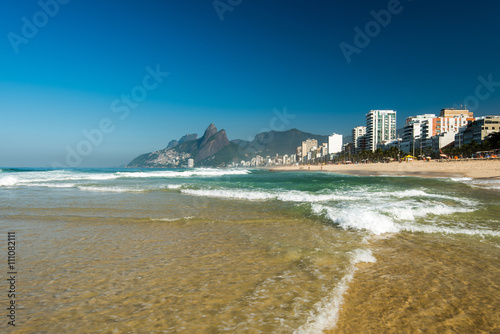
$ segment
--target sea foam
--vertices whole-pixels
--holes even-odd
[[[130,172],[117,172],[116,175],[117,177],[136,178],[175,178],[198,177],[217,177],[229,175],[245,175],[250,173],[250,170],[242,169],[219,169],[202,168],[198,169],[177,171],[168,170],[164,171]]]
[[[391,218],[376,211],[363,208],[358,209],[351,207],[341,209],[324,206],[323,205],[313,204],[312,209],[313,213],[318,214],[325,214],[328,219],[337,224],[344,229],[366,230],[376,235],[379,235],[385,233],[395,233],[401,231],[399,229]]]
[[[336,286],[335,289],[320,301],[314,305],[313,310],[304,325],[297,329],[294,333],[299,334],[321,333],[325,330],[330,330],[334,328],[338,320],[339,312],[344,300],[344,296],[347,291],[357,269],[356,265],[363,262],[370,263],[376,262],[376,260],[372,253],[369,249],[356,249],[350,253],[350,265],[348,268],[346,273]]]
[[[0,178],[0,186],[7,187],[15,186],[19,181],[16,177],[8,175]]]

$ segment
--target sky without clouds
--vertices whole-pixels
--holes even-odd
[[[5,0],[0,3],[0,166],[51,166],[54,161],[64,162],[68,147],[74,149],[95,129],[101,131],[102,137],[95,135],[88,156],[84,157],[81,166],[114,166],[127,163],[137,155],[164,148],[171,139],[177,139],[187,133],[202,133],[212,121],[220,129],[226,129],[229,139],[250,139],[259,132],[272,128],[279,130],[294,128],[318,134],[349,133],[354,126],[365,125],[365,114],[371,109],[393,109],[398,111],[398,127],[402,127],[407,116],[425,113],[439,113],[440,109],[467,103],[477,116],[499,114],[500,96],[500,1],[466,1],[394,0],[388,1],[222,0],[218,1],[186,0],[97,1],[93,0]],[[272,122],[276,112],[284,112],[294,116],[285,122]]]

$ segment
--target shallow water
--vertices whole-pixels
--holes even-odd
[[[80,332],[251,333],[317,333],[327,330],[349,333],[370,332],[498,331],[500,240],[498,190],[466,180],[389,177],[362,177],[322,173],[275,173],[259,170],[77,170],[4,170],[0,172],[1,238],[6,239],[6,231],[16,231],[19,290],[16,333],[82,331]]]

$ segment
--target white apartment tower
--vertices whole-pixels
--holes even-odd
[[[396,139],[396,111],[392,110],[370,110],[368,114],[366,115],[367,127],[366,133],[367,137],[367,149],[371,149],[373,153],[377,149],[377,144],[384,143],[392,141]]]
[[[342,146],[343,142],[342,135],[333,133],[332,135],[328,136],[328,154],[334,154],[341,153],[342,151]]]
[[[362,139],[362,137],[366,135],[366,129],[368,129],[364,126],[358,126],[354,128],[353,127],[352,134],[354,147],[354,151],[357,152],[365,149],[364,145],[361,145],[360,139]]]

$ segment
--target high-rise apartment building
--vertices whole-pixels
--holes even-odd
[[[462,135],[463,139],[455,146],[460,146],[464,144],[468,144],[473,141],[477,143],[481,143],[484,139],[484,138],[493,133],[500,131],[500,116],[491,115],[493,116],[485,116],[479,117],[474,121],[469,123],[467,127],[464,130]]]
[[[318,143],[316,139],[307,139],[307,140],[302,142],[302,147],[301,152],[303,160],[304,162],[304,158],[308,157],[308,153],[314,148],[316,148],[318,147]]]
[[[446,133],[457,133],[470,122],[474,120],[473,113],[466,109],[445,108],[441,110],[440,114],[437,118],[434,114],[427,114],[407,117],[401,145],[401,149],[406,152],[411,152],[415,151],[414,145],[421,150],[431,149],[437,145],[435,139],[433,143],[432,138],[439,136],[439,143],[446,143],[451,137]]]
[[[334,133],[328,137],[328,154],[336,154],[342,152],[342,146],[343,142],[342,135]]]
[[[396,111],[392,110],[370,110],[366,116],[367,126],[366,134],[367,138],[367,150],[375,151],[378,143],[386,143],[392,141],[396,139]]]
[[[358,126],[354,128],[353,128],[352,132],[354,151],[357,153],[367,149],[365,144],[366,142],[366,127],[364,126]]]

